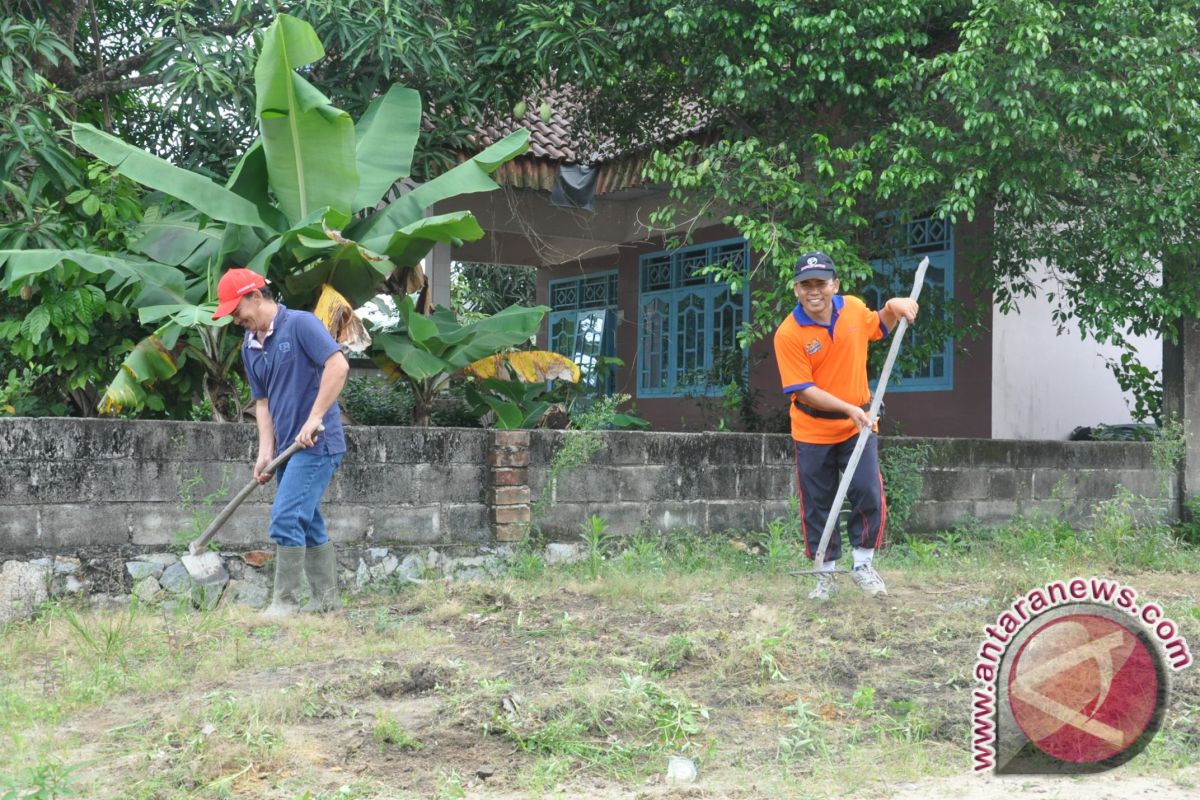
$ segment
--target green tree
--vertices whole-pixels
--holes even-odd
[[[257,136],[253,69],[257,35],[272,21],[276,4],[240,0],[230,3],[190,0],[137,4],[111,0],[9,0],[5,12],[36,22],[62,41],[74,58],[44,66],[43,75],[64,94],[75,118],[85,119],[182,167],[220,176]],[[455,163],[457,153],[473,149],[476,125],[488,118],[503,115],[541,83],[541,66],[524,42],[534,21],[521,4],[456,0],[391,0],[379,4],[343,0],[298,0],[286,4],[288,14],[313,26],[327,54],[305,76],[337,106],[358,119],[376,97],[398,82],[426,97],[426,121],[413,175],[422,181]]]
[[[0,101],[7,111],[0,124],[0,248],[125,249],[142,209],[126,202],[142,191],[126,178],[91,168],[65,132],[73,121],[86,122],[180,166],[222,180],[257,136],[254,68],[258,37],[273,15],[270,4],[240,1],[226,4],[185,0],[146,4],[98,0],[8,0],[0,29]],[[326,57],[306,69],[307,78],[353,118],[362,118],[372,100],[398,82],[425,96],[425,120],[410,173],[417,182],[432,179],[457,163],[460,153],[473,151],[472,136],[484,118],[504,113],[538,81],[538,66],[520,40],[526,35],[521,9],[512,4],[399,0],[378,4],[323,0],[302,0],[288,5],[292,15],[312,23],[326,42]],[[91,414],[96,410],[97,390],[140,334],[126,286],[109,285],[109,278],[68,263],[5,287],[0,306],[0,374],[34,361],[53,365],[35,383],[41,412]],[[178,361],[179,375],[145,394],[144,402],[180,415],[193,401],[190,395],[230,356],[232,345],[219,334]],[[155,219],[138,230],[169,227],[180,209],[172,198],[153,195]],[[50,299],[78,288],[76,299]],[[202,275],[192,270],[188,285],[200,283]],[[103,295],[103,303],[76,301]]]
[[[211,320],[216,277],[229,263],[244,264],[270,277],[291,305],[308,305],[324,284],[335,288],[356,308],[378,293],[387,278],[414,269],[435,243],[478,239],[483,233],[469,211],[427,217],[427,208],[456,194],[496,189],[488,174],[527,147],[528,131],[520,130],[388,204],[379,203],[397,181],[409,176],[422,113],[416,91],[394,86],[373,102],[357,125],[297,71],[321,59],[324,51],[312,27],[293,17],[281,14],[263,33],[261,51],[255,65],[256,109],[262,135],[242,156],[224,185],[173,165],[86,123],[73,125],[72,140],[123,175],[181,203],[189,210],[146,215],[130,252],[106,254],[64,249],[0,250],[0,262],[6,269],[1,287],[22,287],[33,277],[64,269],[77,269],[101,277],[137,310],[141,323],[161,326],[129,354],[101,406],[109,411],[140,407],[146,400],[145,385],[174,375],[182,352],[205,366],[205,394],[217,416],[228,408],[232,388],[227,375],[237,351],[224,335],[229,319]]]
[[[536,267],[468,262],[455,264],[451,280],[451,304],[456,313],[463,319],[474,319],[497,313],[510,305],[530,305],[536,300]]]
[[[611,139],[630,145],[661,140],[664,121],[682,131],[707,124],[723,134],[714,145],[684,145],[655,156],[647,176],[668,183],[676,206],[656,217],[665,227],[714,209],[765,254],[758,275],[769,288],[755,302],[759,336],[789,303],[786,278],[795,255],[812,246],[827,248],[859,280],[870,272],[864,261],[885,243],[876,221],[881,212],[896,212],[901,220],[932,214],[952,222],[990,217],[995,231],[982,248],[991,256],[972,266],[1003,309],[1042,293],[1057,303],[1057,320],[1073,319],[1094,339],[1122,343],[1128,333],[1174,333],[1174,321],[1200,312],[1200,272],[1192,268],[1200,240],[1196,225],[1200,169],[1195,132],[1200,126],[1200,54],[1195,47],[1200,6],[1196,0],[1058,0],[1054,2],[1011,0],[876,2],[834,5],[778,0],[738,3],[701,0],[690,3],[640,2],[530,4],[542,18],[534,47],[559,81],[588,99],[588,112],[580,121],[594,142]],[[1044,262],[1051,277],[1043,286],[1035,276],[1034,261]],[[589,46],[558,47],[567,38]]]
[[[140,189],[101,163],[88,163],[74,155],[61,129],[69,124],[70,97],[48,81],[44,73],[72,63],[74,57],[69,47],[43,22],[10,17],[0,21],[0,102],[6,109],[0,131],[0,249],[101,247],[127,247],[141,215]],[[24,389],[23,413],[93,414],[98,397],[96,386],[107,381],[139,330],[126,305],[88,272],[65,266],[51,275],[35,276],[0,296],[0,375],[15,371],[36,375]],[[164,398],[156,393],[151,400],[155,407],[163,408]],[[29,364],[41,365],[30,373]]]

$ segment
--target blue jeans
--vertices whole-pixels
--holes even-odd
[[[318,454],[300,450],[275,472],[278,486],[272,509],[269,527],[270,538],[278,545],[286,547],[316,547],[328,542],[324,520],[319,511],[319,504],[334,472],[342,461],[344,454]]]

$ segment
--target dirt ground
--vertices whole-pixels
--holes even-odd
[[[244,608],[222,608],[210,615],[145,612],[124,631],[123,660],[89,654],[81,642],[113,627],[101,617],[82,617],[77,626],[48,618],[17,631],[0,676],[10,683],[5,706],[31,719],[8,769],[52,758],[69,764],[79,796],[99,798],[251,797],[258,798],[682,798],[835,797],[968,799],[1200,797],[1200,681],[1194,668],[1176,675],[1166,725],[1147,751],[1116,772],[1081,779],[979,777],[970,772],[969,727],[971,672],[983,630],[1014,596],[1038,585],[1025,575],[998,576],[986,585],[947,574],[883,569],[891,592],[885,600],[868,600],[847,587],[824,606],[807,601],[808,578],[729,572],[615,574],[589,581],[577,573],[477,583],[434,583],[356,601],[341,615],[268,623]],[[1199,590],[1193,576],[1142,573],[1115,577],[1164,605],[1200,653]],[[667,758],[675,753],[695,759],[700,777],[688,786],[666,784]],[[77,697],[90,668],[94,684],[110,686],[90,700]]]

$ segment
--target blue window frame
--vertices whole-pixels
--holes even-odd
[[[864,287],[863,296],[869,307],[878,308],[890,297],[910,295],[915,270],[921,259],[927,256],[930,261],[921,298],[923,313],[943,313],[946,302],[953,297],[954,275],[954,233],[952,224],[948,221],[927,217],[892,226],[894,252],[890,257],[870,262],[875,271],[875,278],[871,285]],[[888,387],[888,392],[947,391],[953,389],[953,337],[946,337],[942,347],[917,371],[902,375],[900,381]],[[909,328],[905,336],[908,343],[917,344],[926,335],[919,324]]]
[[[715,374],[732,362],[745,371],[745,350],[737,345],[737,336],[749,311],[749,294],[746,288],[734,293],[728,285],[700,272],[703,267],[725,263],[745,273],[749,263],[748,244],[740,238],[645,255],[640,258],[637,387],[639,397],[670,397],[688,394],[717,394],[726,380]],[[698,376],[709,377],[697,385]]]
[[[611,395],[615,389],[615,367],[611,365],[599,369],[601,357],[616,357],[615,335],[617,299],[617,273],[613,271],[551,281],[549,287],[550,312],[548,322],[548,349],[572,359],[580,367],[582,384],[596,395]]]

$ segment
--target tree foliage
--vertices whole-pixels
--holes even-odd
[[[258,34],[275,17],[275,4],[238,0],[229,4],[197,0],[136,4],[107,0],[13,0],[5,5],[13,16],[36,22],[63,44],[70,58],[43,65],[42,73],[66,98],[73,117],[83,118],[182,167],[220,176],[257,135],[253,66]],[[396,83],[414,89],[426,99],[424,128],[414,172],[421,180],[452,165],[456,153],[472,149],[476,126],[487,118],[506,115],[516,102],[539,88],[542,67],[524,41],[539,18],[522,4],[453,0],[390,0],[374,3],[339,0],[296,0],[285,5],[288,15],[313,26],[326,56],[309,70],[306,77],[338,107],[359,119],[372,100]]]
[[[536,301],[536,267],[468,262],[455,264],[452,274],[450,291],[452,308],[464,319],[472,319],[497,313],[512,304],[529,305]]]
[[[140,189],[102,164],[88,162],[74,155],[63,129],[69,124],[72,99],[47,78],[47,73],[73,65],[75,55],[44,20],[30,21],[15,16],[0,20],[0,102],[7,110],[0,122],[0,249],[118,247],[128,246],[141,214]],[[96,384],[107,380],[139,329],[125,304],[88,271],[66,266],[52,276],[33,276],[0,296],[0,373],[30,375],[21,385],[20,411],[29,414],[90,413],[97,402]],[[156,395],[153,406],[163,409],[169,399]]]
[[[375,340],[383,352],[376,356],[376,363],[394,380],[404,380],[410,385],[414,399],[413,421],[416,426],[429,426],[435,397],[447,388],[453,378],[475,362],[528,341],[534,337],[543,317],[550,309],[544,306],[524,307],[513,305],[493,315],[462,323],[451,309],[439,308],[427,317],[418,314],[410,297],[394,297],[400,318],[398,330],[377,332]]]
[[[419,262],[437,242],[454,243],[480,238],[482,231],[469,211],[428,216],[429,206],[459,194],[495,189],[489,173],[527,148],[528,131],[519,130],[392,201],[384,199],[396,181],[409,176],[421,118],[421,102],[415,91],[394,85],[373,101],[357,124],[300,74],[307,66],[322,59],[324,50],[311,25],[296,18],[280,14],[262,33],[255,67],[256,113],[262,135],[249,146],[223,184],[180,167],[84,122],[72,125],[72,141],[129,179],[173,200],[169,209],[145,215],[128,250],[102,254],[71,248],[0,249],[3,288],[26,286],[29,280],[74,269],[103,280],[137,311],[141,323],[161,327],[129,353],[100,405],[106,413],[139,408],[147,401],[146,386],[175,374],[178,354],[187,354],[204,365],[206,397],[218,418],[225,414],[233,388],[226,376],[238,350],[224,335],[229,318],[212,321],[216,277],[233,263],[267,274],[290,304],[308,306],[323,286],[332,286],[356,308],[376,296],[387,280],[407,271],[419,275]],[[40,310],[28,314],[25,327]]]
[[[1120,343],[1128,333],[1173,333],[1175,320],[1200,311],[1200,273],[1196,270],[1199,164],[1196,131],[1200,129],[1200,54],[1195,47],[1200,6],[1195,0],[1010,0],[869,2],[831,5],[778,0],[738,3],[703,0],[687,4],[653,1],[547,5],[577,9],[556,19],[595,44],[585,52],[568,49],[557,54],[557,78],[590,98],[590,135],[631,145],[661,139],[664,122],[711,125],[723,134],[712,146],[689,145],[657,155],[647,176],[670,185],[679,213],[658,217],[659,222],[682,222],[684,204],[700,199],[769,256],[763,264],[769,283],[780,283],[796,253],[813,246],[828,248],[858,275],[879,243],[874,222],[882,211],[913,218],[930,212],[950,221],[993,220],[992,240],[971,244],[991,255],[977,270],[1002,308],[1015,307],[1023,297],[1042,293],[1057,303],[1057,320],[1075,319],[1088,336]],[[1042,283],[1033,267],[1044,262],[1049,278]],[[782,289],[772,297],[775,305],[788,302]]]
[[[1197,313],[1197,167],[1196,136],[1200,99],[1196,29],[1200,0],[909,0],[817,5],[793,0],[638,0],[534,0],[517,4],[469,0],[390,0],[378,3],[296,0],[288,13],[313,25],[327,52],[305,75],[333,106],[359,120],[374,97],[396,82],[420,91],[425,118],[411,172],[418,181],[436,176],[454,161],[480,123],[564,92],[578,102],[574,126],[582,146],[649,147],[706,126],[720,136],[656,155],[648,176],[671,187],[680,213],[656,218],[665,227],[704,210],[723,216],[765,254],[756,277],[779,290],[756,298],[764,321],[789,302],[783,279],[795,254],[812,246],[825,247],[859,280],[885,241],[877,223],[881,212],[983,221],[992,233],[971,248],[990,255],[975,271],[1003,308],[1043,293],[1094,338],[1121,342],[1126,332],[1172,332],[1175,319]],[[92,188],[86,163],[59,132],[72,120],[85,121],[185,168],[220,177],[256,137],[253,55],[272,10],[264,3],[186,0],[133,5],[105,0],[9,0],[0,27],[3,99],[11,112],[0,122],[1,236],[24,235],[37,246],[72,247],[104,226],[114,236],[137,219],[101,219],[102,199],[129,190],[100,174]],[[1047,265],[1045,285],[1030,267],[1036,261]]]

